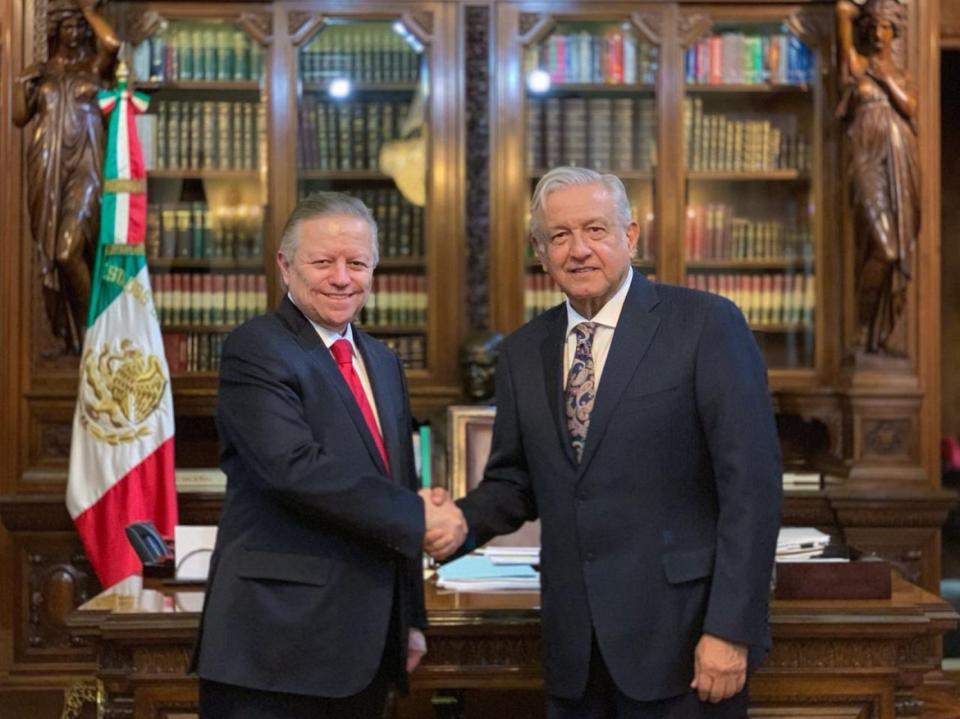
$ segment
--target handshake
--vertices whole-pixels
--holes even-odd
[[[425,520],[424,550],[437,560],[444,560],[453,554],[465,541],[468,529],[464,516],[445,489],[436,487],[431,489],[421,489],[419,493],[424,502]]]

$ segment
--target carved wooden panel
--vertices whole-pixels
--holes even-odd
[[[811,667],[819,669],[860,669],[868,667],[895,667],[898,655],[897,641],[893,640],[855,639],[846,639],[839,641],[832,639],[812,640],[775,642],[763,666],[765,670]]]
[[[905,462],[911,460],[915,454],[915,443],[913,435],[914,424],[911,418],[877,418],[863,420],[862,425],[863,444],[861,458],[868,459]]]
[[[466,10],[465,34],[466,132],[466,259],[467,315],[469,331],[476,332],[489,329],[489,286],[490,194],[489,164],[490,160],[490,127],[489,123],[490,101],[490,6],[468,6]]]
[[[23,483],[29,485],[58,483],[61,487],[66,476],[69,462],[73,417],[75,409],[75,401],[71,398],[63,399],[36,399],[28,402],[27,433],[27,458]]]
[[[44,536],[17,537],[14,543],[17,564],[15,582],[24,590],[15,596],[14,656],[17,663],[50,662],[83,662],[93,660],[92,651],[80,640],[72,636],[65,626],[65,621],[75,608],[100,591],[100,586],[87,561],[77,536],[65,533],[52,533]]]

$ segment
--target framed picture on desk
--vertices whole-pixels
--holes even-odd
[[[494,406],[454,405],[448,408],[448,425],[447,444],[449,491],[455,499],[465,495],[482,481],[485,467],[490,453],[494,421],[496,410]],[[516,532],[493,539],[489,544],[497,546],[540,546],[540,521],[528,522]]]

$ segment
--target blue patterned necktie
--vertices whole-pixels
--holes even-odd
[[[592,343],[597,323],[585,322],[577,325],[574,329],[577,339],[575,354],[568,373],[565,396],[565,409],[567,425],[577,462],[581,461],[596,393],[595,384],[594,363],[592,355]]]

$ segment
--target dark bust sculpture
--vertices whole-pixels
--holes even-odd
[[[847,122],[851,148],[850,175],[854,214],[856,291],[859,333],[857,347],[867,352],[902,356],[906,351],[894,334],[905,308],[920,220],[920,173],[915,123],[918,100],[905,70],[897,65],[892,42],[905,28],[905,6],[898,0],[867,0],[859,7],[848,0],[840,0],[837,9],[842,97],[837,114]]]
[[[63,341],[64,352],[80,353],[90,291],[90,270],[99,222],[104,131],[103,121],[97,102],[97,94],[111,79],[120,43],[109,23],[94,11],[94,0],[51,0],[48,11],[48,60],[28,67],[13,87],[13,122],[20,128],[35,119],[28,145],[27,166],[27,193],[31,229],[39,260],[46,313],[54,335]]]
[[[476,403],[493,401],[495,391],[495,373],[500,344],[503,338],[501,334],[494,332],[476,332],[467,337],[461,347],[460,354],[461,373],[465,397]]]

